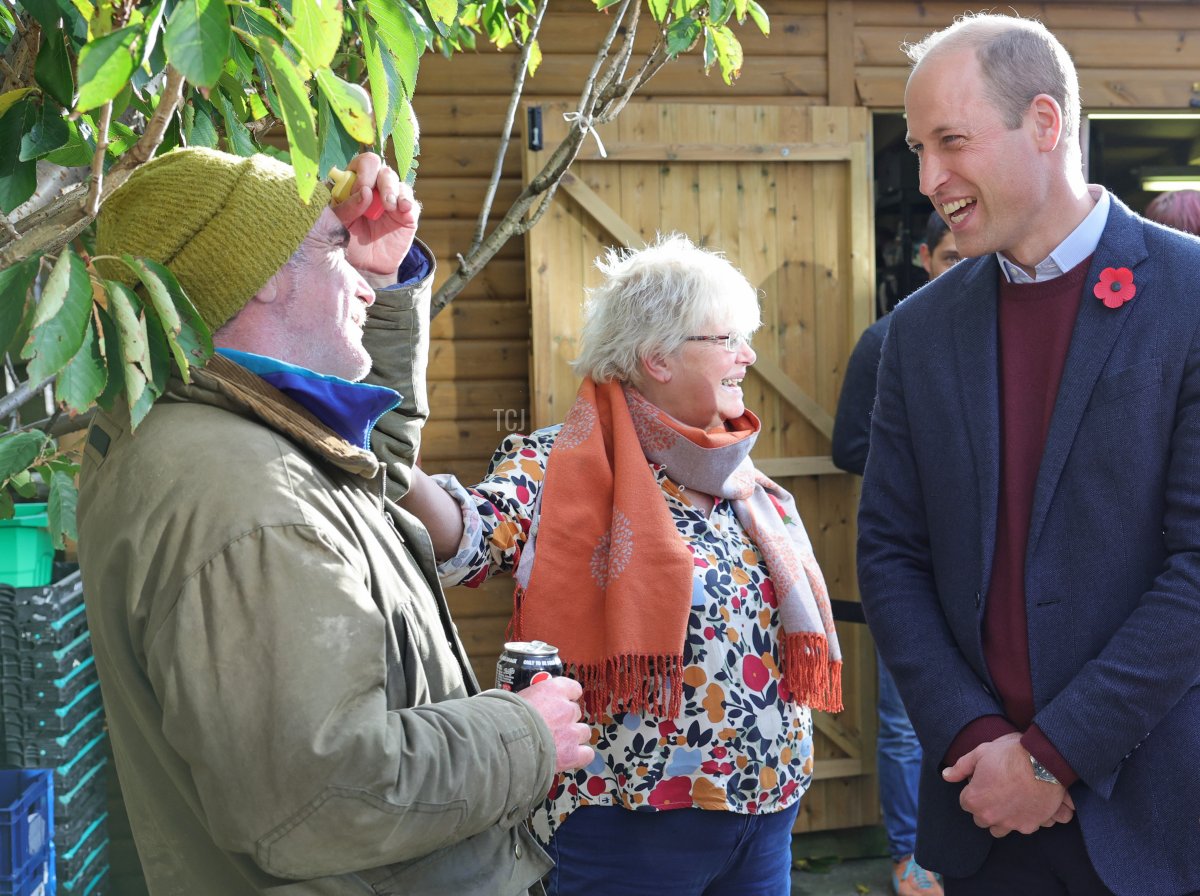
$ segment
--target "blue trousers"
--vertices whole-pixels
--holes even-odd
[[[549,852],[556,865],[547,878],[548,896],[660,896],[665,892],[677,896],[788,896],[791,890],[791,832],[799,807],[798,803],[778,813],[751,815],[697,809],[639,812],[617,807],[582,807],[571,813],[550,842]]]
[[[894,861],[914,853],[916,841],[917,803],[922,751],[892,676],[877,653],[878,679],[879,683],[877,756],[880,804],[890,853]]]

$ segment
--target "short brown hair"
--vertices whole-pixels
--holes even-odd
[[[973,49],[979,62],[989,99],[1002,114],[1009,129],[1018,128],[1034,97],[1045,93],[1058,103],[1063,114],[1064,138],[1072,138],[1078,133],[1081,111],[1078,77],[1073,61],[1059,40],[1039,21],[1014,16],[980,13],[958,17],[951,26],[927,36],[917,44],[906,44],[901,47],[916,67],[932,50]]]

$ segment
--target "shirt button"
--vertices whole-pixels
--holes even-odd
[[[507,820],[514,821],[522,814],[522,807],[519,806],[515,806],[509,810],[506,816]]]
[[[520,859],[522,858],[523,852],[522,846],[519,841],[515,844],[514,851],[515,858]]]

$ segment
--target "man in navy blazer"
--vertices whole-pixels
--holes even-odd
[[[858,578],[868,621],[924,748],[916,855],[920,865],[943,873],[947,896],[1074,894],[1169,896],[1200,893],[1200,450],[1200,241],[1147,222],[1083,177],[1078,137],[1080,106],[1075,68],[1062,45],[1041,24],[1011,16],[971,16],[907,49],[915,64],[904,95],[910,145],[921,161],[921,188],[949,223],[964,261],[896,307],[884,347],[859,516]]]

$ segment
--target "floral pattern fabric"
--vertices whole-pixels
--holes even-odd
[[[811,783],[813,766],[812,725],[810,709],[790,701],[780,674],[778,640],[781,635],[773,585],[762,555],[742,529],[729,502],[718,499],[709,518],[691,505],[665,468],[650,464],[680,535],[693,555],[694,573],[684,657],[683,705],[679,719],[629,712],[604,717],[593,729],[594,760],[587,768],[558,775],[543,807],[533,818],[534,832],[546,842],[571,811],[582,805],[622,806],[639,812],[691,807],[748,814],[779,811],[797,802]],[[561,427],[554,426],[527,436],[509,436],[496,452],[485,481],[467,490],[452,477],[438,477],[440,483],[462,506],[466,530],[458,554],[439,567],[444,585],[478,585],[491,575],[514,571],[534,520],[547,459]]]

